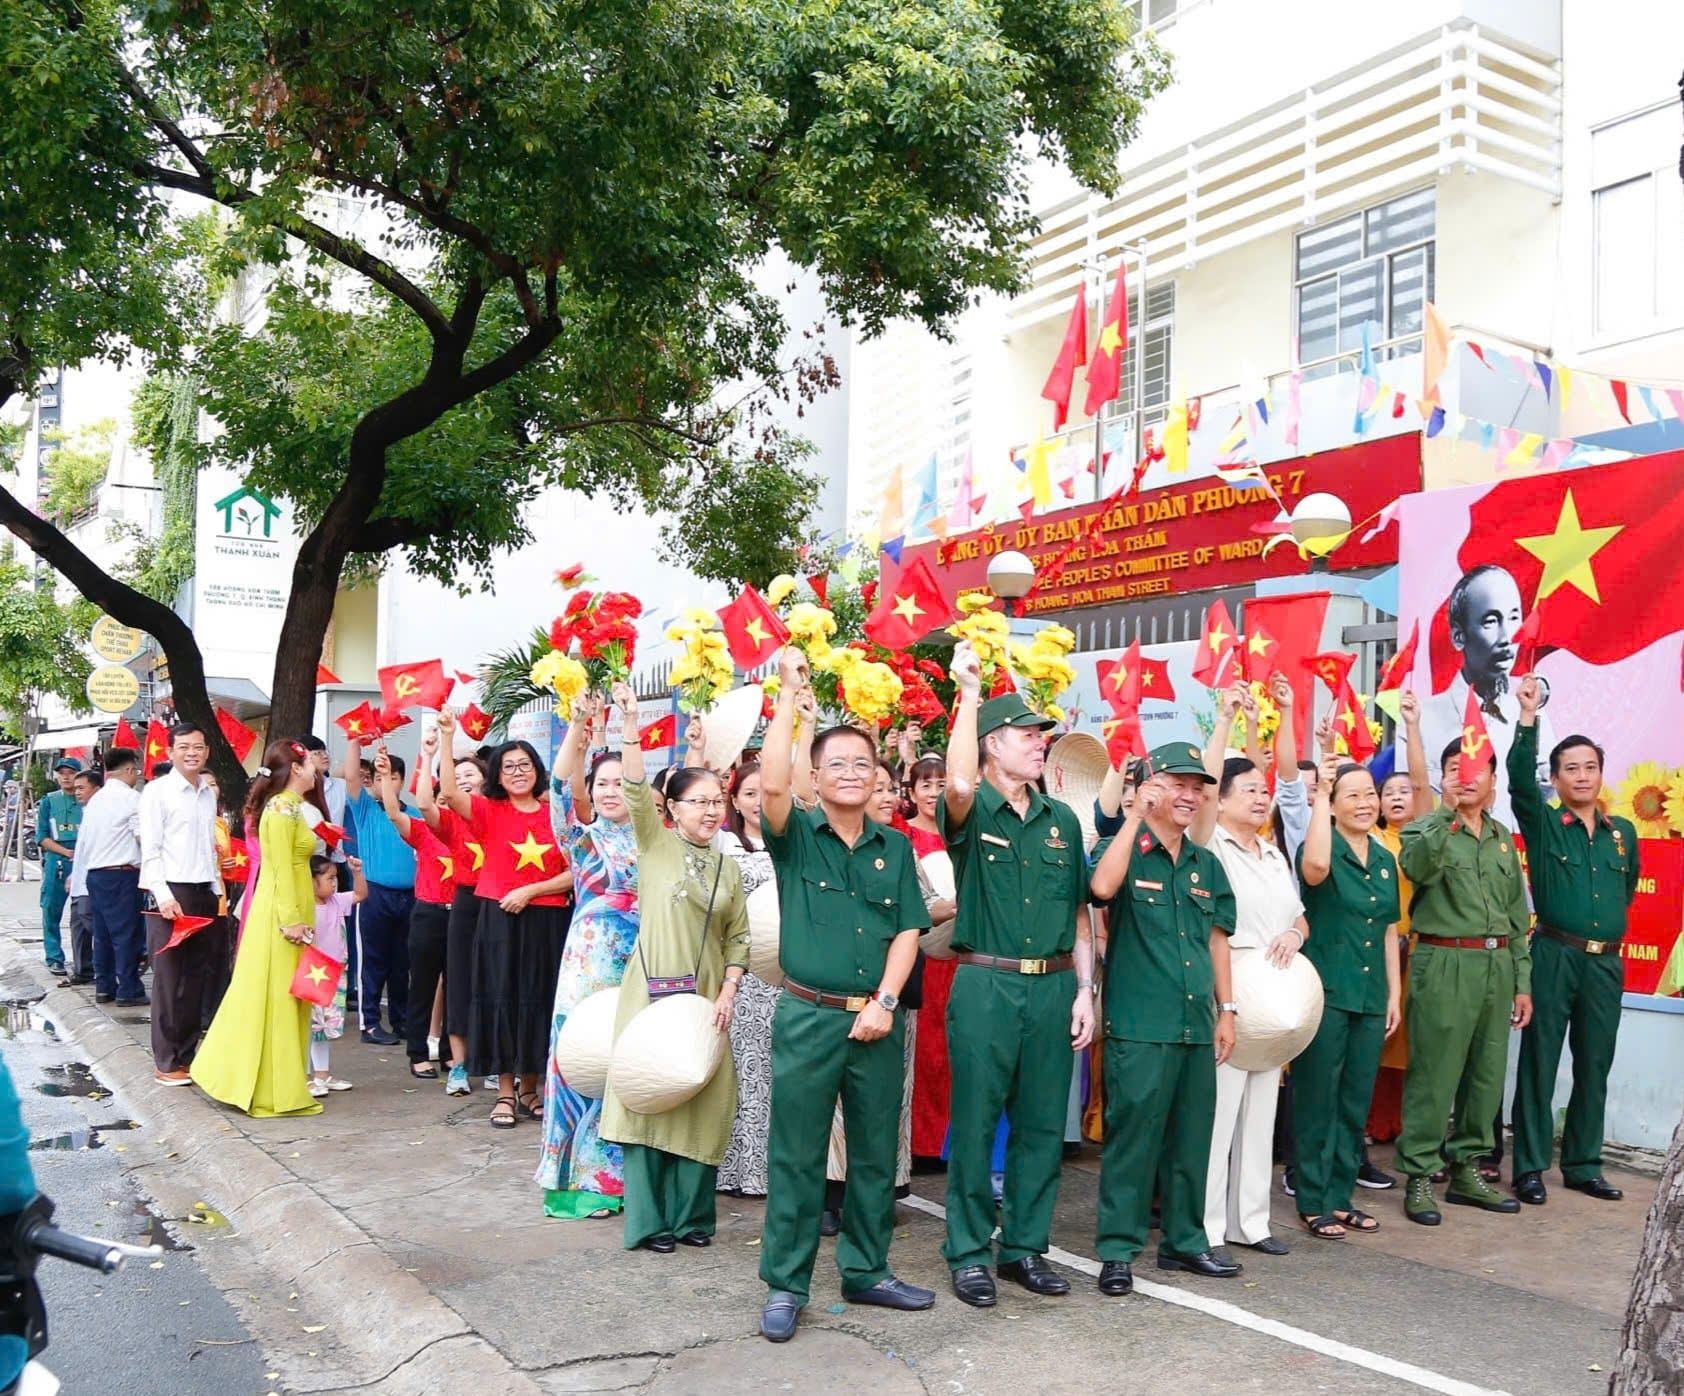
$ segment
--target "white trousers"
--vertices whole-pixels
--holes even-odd
[[[1254,1245],[1270,1235],[1270,1195],[1273,1137],[1281,1069],[1249,1073],[1224,1063],[1217,1067],[1216,1103],[1206,1189],[1205,1223],[1209,1244],[1214,1247],[1231,1240]]]

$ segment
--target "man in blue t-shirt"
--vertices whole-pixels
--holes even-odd
[[[359,908],[358,934],[361,950],[359,1008],[363,1042],[387,1046],[400,1043],[405,1026],[408,985],[408,931],[414,901],[415,855],[385,813],[377,793],[371,789],[374,777],[361,759],[361,743],[350,740],[342,773],[346,784],[346,813],[368,885],[368,895]],[[390,755],[392,778],[401,790],[406,771],[402,759]],[[380,1013],[382,989],[386,995],[390,1028],[382,1027]],[[406,803],[406,812],[417,814]]]

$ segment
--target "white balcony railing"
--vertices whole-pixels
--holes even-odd
[[[1555,196],[1560,196],[1560,69],[1466,23],[1446,27],[1377,57],[1357,71],[1343,74],[1134,168],[1125,168],[1123,192],[1111,200],[1083,194],[1040,211],[1042,231],[1031,246],[1031,286],[1009,307],[1009,332],[1066,314],[1073,291],[1096,261],[1114,259],[1121,244],[1143,245],[1153,279],[1288,228],[1297,228],[1423,182],[1455,167],[1484,171]]]

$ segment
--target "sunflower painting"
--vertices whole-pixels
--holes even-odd
[[[1684,835],[1684,768],[1671,773],[1665,805],[1665,812],[1668,824],[1673,833]]]
[[[1641,762],[1629,768],[1616,793],[1614,812],[1631,820],[1640,838],[1665,838],[1678,826],[1669,822],[1668,800],[1673,788],[1674,774],[1655,762]]]

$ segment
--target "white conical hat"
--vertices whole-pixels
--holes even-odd
[[[769,985],[780,986],[785,981],[779,960],[780,938],[780,906],[776,880],[769,879],[758,886],[746,899],[750,942],[748,969],[758,978]]]
[[[713,708],[702,716],[706,745],[705,761],[709,768],[721,773],[727,772],[737,760],[753,735],[762,711],[764,696],[760,686],[751,684],[733,690],[719,698]]]
[[[679,993],[655,1001],[632,1017],[616,1041],[607,1084],[624,1108],[638,1114],[659,1114],[683,1104],[699,1092],[718,1070],[727,1047],[727,1036],[713,1025],[714,1001],[694,993]]]
[[[1263,948],[1244,948],[1231,952],[1233,996],[1238,1008],[1235,1020],[1236,1040],[1230,1063],[1241,1071],[1266,1071],[1286,1065],[1308,1046],[1319,1026],[1324,1006],[1323,986],[1313,964],[1302,954],[1295,955],[1284,970],[1270,963]]]
[[[570,1011],[556,1037],[554,1052],[555,1064],[565,1084],[580,1095],[600,1100],[604,1093],[613,1050],[614,1032],[620,991],[617,986],[590,994]]]
[[[1092,847],[1097,838],[1093,815],[1094,802],[1110,765],[1105,745],[1088,732],[1070,732],[1058,738],[1048,750],[1043,774],[1048,795],[1069,805],[1081,825],[1084,836],[1084,848]]]

